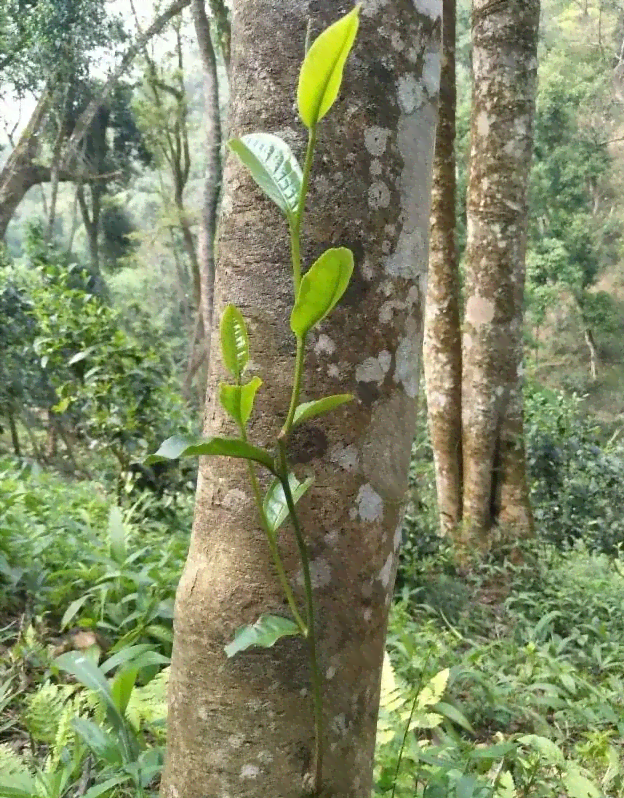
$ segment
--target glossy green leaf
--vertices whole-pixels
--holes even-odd
[[[293,620],[280,616],[264,615],[254,624],[240,628],[235,634],[234,641],[225,647],[225,653],[229,658],[251,647],[260,647],[267,648],[271,647],[280,639],[287,636],[300,635],[300,629]]]
[[[353,45],[359,25],[359,5],[353,10],[326,29],[312,44],[306,55],[300,71],[297,99],[300,116],[306,128],[313,128],[327,113],[337,98],[341,86],[344,66]]]
[[[145,458],[144,463],[150,464],[164,460],[174,460],[182,457],[203,456],[223,456],[253,460],[263,465],[273,472],[274,468],[273,459],[268,451],[237,439],[233,439],[217,437],[207,438],[198,438],[191,436],[173,436],[165,441],[156,453]]]
[[[282,484],[277,478],[270,487],[264,499],[263,505],[265,514],[269,528],[273,532],[277,531],[284,522],[288,516],[289,512]],[[289,483],[293,499],[295,504],[299,501],[312,485],[314,480],[311,476],[303,482],[299,482],[294,474],[289,474]]]
[[[138,668],[127,668],[118,672],[112,682],[111,687],[111,694],[114,702],[120,713],[125,716],[125,712],[127,707],[138,676]]]
[[[239,425],[246,426],[252,412],[256,394],[262,384],[262,380],[258,377],[254,377],[250,382],[242,386],[238,386],[221,383],[220,388],[220,403]]]
[[[127,556],[126,531],[123,521],[123,515],[120,509],[117,505],[113,505],[109,511],[108,526],[108,537],[110,554],[113,560],[118,564],[122,564],[125,560]]]
[[[233,305],[228,305],[225,309],[221,319],[220,330],[223,361],[227,369],[239,380],[249,360],[249,346],[247,330],[244,318],[238,309]]]
[[[299,163],[287,143],[275,135],[264,133],[252,133],[237,139],[231,139],[227,144],[249,170],[254,180],[269,198],[290,218],[296,213],[301,192],[302,172]]]
[[[353,254],[348,248],[332,248],[323,253],[302,278],[296,301],[290,319],[291,328],[298,337],[303,338],[317,324],[331,312],[346,290],[353,271]]]
[[[58,668],[71,674],[82,684],[96,694],[108,711],[109,717],[115,726],[119,730],[124,728],[124,720],[113,698],[109,684],[99,667],[90,659],[82,653],[72,651],[55,658],[54,663]]]
[[[321,399],[301,404],[296,409],[293,421],[293,426],[303,423],[312,418],[326,413],[350,401],[354,398],[352,394],[343,394],[325,397]]]

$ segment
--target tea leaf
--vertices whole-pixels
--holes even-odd
[[[224,383],[220,384],[220,403],[238,424],[245,427],[252,413],[256,393],[262,384],[262,380],[258,377],[254,377],[250,382],[244,385],[240,386],[229,385]]]
[[[267,522],[271,531],[274,532],[282,525],[288,516],[289,512],[282,484],[277,478],[270,487],[264,499],[263,506]],[[299,482],[294,474],[289,474],[289,483],[294,503],[296,504],[308,490],[314,482],[312,476],[303,482]]]
[[[359,5],[353,10],[323,31],[311,46],[306,55],[300,71],[297,99],[300,116],[306,128],[313,128],[327,113],[337,98],[342,80],[344,65],[353,45],[359,24]]]
[[[230,658],[242,651],[254,646],[267,648],[271,647],[282,637],[300,635],[300,630],[297,624],[290,619],[279,616],[264,615],[254,624],[240,628],[235,634],[234,640],[225,649],[226,655]]]
[[[240,381],[244,369],[249,360],[249,347],[247,330],[244,318],[238,309],[232,305],[228,305],[223,312],[220,326],[222,354],[225,367]]]
[[[227,144],[249,170],[254,180],[264,192],[284,213],[289,219],[296,213],[301,192],[302,174],[298,161],[287,144],[277,136],[266,133],[254,133],[243,136],[239,139],[231,139]]]
[[[311,329],[330,313],[345,292],[353,271],[353,253],[347,248],[332,248],[323,253],[303,277],[292,313],[290,322],[292,331],[300,338],[304,338]]]
[[[323,414],[329,412],[339,406],[350,401],[354,398],[352,394],[343,394],[325,397],[321,399],[301,404],[296,409],[293,421],[293,426],[300,424],[312,418]]]
[[[164,460],[173,460],[181,457],[202,456],[225,456],[256,461],[274,473],[273,459],[268,451],[237,439],[233,439],[217,437],[205,438],[197,438],[190,436],[173,436],[165,441],[156,453],[145,458],[144,463],[150,464]]]

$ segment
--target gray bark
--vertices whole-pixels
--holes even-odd
[[[329,246],[351,246],[357,259],[353,282],[340,305],[315,336],[307,356],[303,401],[346,390],[357,396],[351,405],[302,428],[289,445],[298,476],[315,472],[315,485],[299,505],[312,563],[324,688],[326,747],[323,796],[370,798],[380,676],[388,609],[392,594],[416,409],[427,260],[430,192],[439,74],[440,3],[435,0],[376,2],[366,0],[357,46],[347,65],[341,97],[322,126],[302,242],[305,265]],[[312,762],[313,726],[306,642],[288,637],[269,650],[252,650],[228,661],[223,650],[239,626],[256,621],[262,613],[283,611],[282,595],[254,509],[245,466],[237,461],[201,462],[192,541],[176,598],[175,635],[170,682],[167,760],[161,787],[163,798],[201,798],[215,796],[300,798]],[[218,319],[227,302],[238,304],[249,321],[254,369],[263,379],[249,436],[262,445],[274,440],[287,409],[294,362],[294,342],[289,331],[292,285],[286,227],[277,209],[261,197],[251,179],[233,158],[227,160],[215,286],[215,314],[205,433],[231,435],[234,429],[215,400],[224,371],[217,353]],[[351,3],[320,0],[277,4],[270,0],[234,0],[232,23],[232,135],[258,130],[281,132],[301,155],[303,140],[292,107],[309,16],[315,33],[349,9]],[[290,531],[286,525],[278,538],[290,580],[301,597],[299,568]]]

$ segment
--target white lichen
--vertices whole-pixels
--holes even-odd
[[[391,365],[392,357],[388,351],[384,350],[376,357],[369,357],[356,368],[356,381],[365,383],[372,382],[379,384],[385,379]]]
[[[416,11],[429,17],[434,21],[441,17],[442,11],[442,0],[414,0],[414,3]]]
[[[425,99],[423,87],[414,75],[408,73],[400,77],[397,83],[397,93],[400,109],[406,114],[410,115],[424,103]]]
[[[259,776],[261,772],[259,766],[252,764],[247,764],[242,767],[240,774],[240,779],[255,779]]]
[[[368,203],[372,210],[376,210],[389,207],[390,201],[390,192],[386,184],[381,181],[376,181],[369,186],[368,197]]]
[[[434,97],[438,94],[440,85],[440,76],[441,62],[439,49],[426,54],[423,65],[422,80],[426,91],[429,97]]]
[[[389,585],[393,570],[395,555],[392,551],[388,556],[382,568],[379,573],[378,578],[384,588],[387,588]]]
[[[391,131],[389,129],[376,126],[372,126],[365,131],[364,136],[364,140],[366,149],[373,157],[378,158],[384,154]]]
[[[335,344],[328,336],[324,334],[320,334],[319,338],[314,347],[315,353],[319,356],[325,354],[331,356],[335,352],[336,348]]]
[[[361,519],[366,522],[382,521],[383,517],[383,498],[368,484],[364,484],[359,490],[357,499],[358,507],[358,513]]]
[[[356,472],[359,466],[359,453],[357,447],[352,444],[345,447],[337,443],[330,451],[329,457],[332,462],[337,464],[344,470],[351,473]]]

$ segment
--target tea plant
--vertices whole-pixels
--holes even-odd
[[[256,447],[248,440],[247,427],[261,382],[257,376],[244,383],[244,373],[249,361],[249,342],[245,322],[239,310],[230,304],[224,311],[220,326],[223,363],[234,379],[234,384],[220,384],[219,402],[238,426],[239,438],[215,437],[197,440],[181,437],[169,438],[149,461],[199,455],[236,457],[247,460],[250,480],[260,520],[278,576],[293,618],[264,614],[255,624],[239,629],[225,650],[228,658],[252,646],[270,647],[283,636],[300,635],[307,639],[312,677],[315,724],[315,757],[311,779],[313,791],[318,792],[321,786],[323,753],[322,679],[318,665],[313,595],[308,552],[296,505],[313,481],[299,482],[290,468],[287,452],[287,442],[291,432],[300,424],[352,400],[348,394],[329,396],[313,402],[299,403],[308,333],[331,312],[345,292],[353,272],[353,255],[347,248],[332,248],[325,251],[302,276],[300,236],[319,123],[331,108],[339,93],[344,65],[355,40],[359,21],[359,6],[321,33],[308,50],[300,71],[297,96],[299,115],[308,132],[308,141],[303,170],[287,144],[275,135],[255,132],[230,141],[229,146],[247,168],[258,185],[283,213],[288,224],[291,248],[294,302],[289,324],[296,340],[296,355],[290,407],[275,443],[275,452]],[[277,531],[288,517],[291,522],[303,571],[306,610],[301,611],[288,581],[277,543]],[[274,480],[263,498],[256,471],[257,463],[273,474]]]

